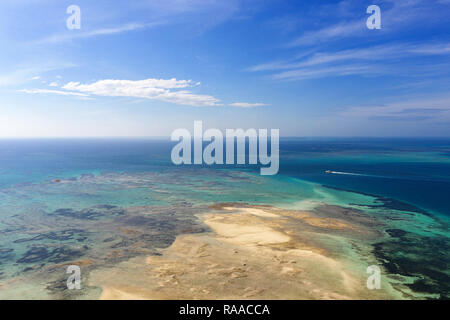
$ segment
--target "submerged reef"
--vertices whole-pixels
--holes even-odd
[[[81,219],[93,220],[97,220],[101,218],[121,215],[125,214],[125,210],[112,205],[99,205],[80,210],[76,210],[69,208],[63,208],[55,210],[52,214],[55,215],[64,216],[72,218]]]
[[[450,241],[448,238],[439,236],[433,237],[420,236],[420,235],[397,229],[390,229],[386,230],[392,238],[389,240],[375,243],[373,251],[375,255],[389,274],[399,275],[414,278],[413,282],[403,284],[415,292],[437,295],[436,296],[441,299],[450,299]]]
[[[24,284],[35,289],[29,293],[31,298],[66,299],[99,298],[101,292],[100,285],[90,285],[91,275],[101,270],[111,270],[114,282],[123,275],[122,265],[130,266],[131,273],[140,268],[136,263],[149,258],[156,262],[174,247],[184,250],[181,254],[199,262],[197,280],[202,283],[206,269],[222,277],[242,285],[242,268],[246,269],[249,279],[253,277],[253,269],[262,271],[276,260],[275,274],[286,278],[288,284],[299,279],[299,274],[308,275],[300,287],[314,289],[317,273],[325,267],[346,260],[360,272],[358,279],[366,277],[367,265],[378,264],[382,269],[383,279],[396,290],[395,294],[384,292],[391,298],[449,298],[449,248],[448,225],[419,208],[396,200],[369,195],[352,197],[347,190],[332,188],[346,193],[342,198],[350,200],[345,203],[334,202],[336,190],[332,197],[323,199],[328,187],[283,179],[268,179],[250,173],[227,170],[183,169],[172,169],[167,171],[135,173],[105,173],[66,179],[54,179],[41,183],[29,183],[2,190],[0,229],[0,298],[19,297]],[[267,266],[260,258],[260,245],[251,246],[252,257],[235,250],[234,243],[229,244],[230,234],[242,245],[241,240],[261,240],[268,251]],[[83,290],[67,290],[67,265],[76,265],[82,268]],[[179,280],[166,274],[166,270],[155,262],[153,271],[172,284]],[[309,257],[311,263],[303,268],[291,266],[305,263],[290,256],[295,252],[303,257],[315,252],[315,258]],[[177,256],[176,261],[180,261],[180,277],[190,277],[188,264]],[[230,259],[240,266],[229,266],[225,260],[222,268],[215,265],[216,256]],[[365,281],[350,284],[367,297]],[[305,292],[304,297],[338,297],[318,292]],[[248,297],[266,294],[248,289]],[[218,235],[223,234],[219,241],[210,235],[214,230]],[[193,243],[200,246],[191,258]],[[263,272],[260,280],[272,285]],[[213,211],[214,215],[205,220],[200,217]],[[211,262],[210,267],[202,264],[206,259]],[[296,288],[291,291],[293,299],[298,292]],[[254,265],[245,260],[254,258]],[[203,245],[212,250],[205,253]]]

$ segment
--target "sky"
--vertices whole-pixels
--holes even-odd
[[[185,128],[192,131],[194,120],[203,120],[203,128],[254,128],[279,129],[282,136],[438,137],[450,137],[450,0],[344,0],[340,1],[220,0],[0,0],[0,137],[168,137],[176,128]],[[381,29],[369,29],[365,23],[371,15],[366,9],[371,5],[379,6],[381,14]],[[71,4],[80,7],[80,29],[69,29],[66,21],[73,15],[66,11]]]

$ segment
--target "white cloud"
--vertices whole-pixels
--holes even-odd
[[[206,107],[211,106],[222,106],[219,99],[209,95],[197,94],[185,89],[200,86],[200,82],[194,82],[191,80],[179,80],[175,78],[167,79],[160,79],[150,78],[142,80],[117,80],[109,79],[101,80],[88,84],[83,84],[79,82],[69,82],[61,87],[62,90],[36,89],[23,89],[18,91],[29,94],[53,94],[69,96],[74,96],[87,98],[93,96],[116,97],[125,97],[158,100],[183,105]],[[241,108],[250,108],[264,106],[268,104],[260,103],[236,102],[228,105]],[[54,87],[58,86],[57,82],[53,82],[48,85]]]
[[[241,102],[237,102],[235,103],[231,103],[230,106],[244,108],[249,108],[263,106],[267,106],[267,104],[261,103],[251,103]]]
[[[57,90],[43,89],[23,89],[18,91],[21,92],[29,94],[54,94],[68,96],[88,97],[88,95],[83,93],[66,91]]]
[[[75,92],[80,92],[93,95],[115,97],[127,97],[151,99],[164,101],[182,105],[201,106],[219,106],[219,100],[212,96],[206,95],[195,94],[187,90],[173,90],[196,86],[198,85],[191,80],[178,80],[173,78],[171,79],[149,79],[133,81],[134,80],[102,80],[89,84],[82,84],[78,82],[70,82],[63,86],[63,89]]]

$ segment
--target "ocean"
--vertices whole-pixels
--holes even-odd
[[[333,139],[319,139],[285,138],[280,141],[280,167],[279,176],[295,178],[337,188],[391,198],[415,205],[432,213],[446,216],[450,215],[450,203],[446,197],[450,190],[450,139],[365,139],[361,138]],[[36,139],[24,140],[18,139],[8,140],[2,139],[0,143],[0,187],[9,187],[25,183],[37,183],[46,179],[75,177],[84,174],[99,174],[103,172],[136,172],[155,171],[173,168],[183,168],[174,166],[170,159],[170,151],[174,144],[165,140],[143,139]],[[259,167],[243,166],[231,166],[231,170],[242,168],[257,171]],[[192,165],[185,168],[200,167]],[[221,169],[230,167],[222,165]],[[333,173],[327,174],[327,169]]]
[[[177,235],[189,232],[205,232],[205,228],[195,219],[195,214],[216,203],[266,204],[280,207],[306,210],[313,209],[318,203],[358,209],[383,219],[397,237],[393,242],[374,243],[374,252],[389,272],[423,278],[408,289],[447,297],[449,289],[449,239],[448,220],[450,216],[450,139],[300,138],[283,138],[280,142],[280,170],[277,176],[259,176],[259,167],[246,165],[224,166],[186,165],[176,166],[171,163],[170,152],[175,143],[160,139],[4,139],[0,140],[0,282],[15,279],[27,279],[27,285],[8,290],[0,288],[0,296],[13,296],[25,290],[30,297],[56,298],[63,294],[51,274],[42,275],[39,270],[57,264],[63,264],[76,259],[91,259],[102,265],[111,265],[139,254],[157,254],[157,249],[170,246]],[[138,225],[145,226],[150,232],[138,239],[120,238],[115,233],[121,228]],[[152,220],[142,220],[137,208],[149,208],[162,214]],[[98,288],[91,288],[78,297],[83,298],[98,296]],[[112,259],[106,253],[113,248],[120,251],[121,258]],[[398,237],[399,230],[409,233],[409,238]],[[397,255],[399,250],[410,256],[409,260]],[[440,266],[440,270],[430,269],[432,264]],[[46,282],[45,288],[36,284]]]

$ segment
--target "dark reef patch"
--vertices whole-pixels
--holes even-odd
[[[176,225],[176,219],[172,217],[172,219],[165,219],[160,216],[156,217],[152,216],[126,216],[119,219],[119,222],[126,226],[132,226],[147,227],[158,230],[161,229],[165,230],[174,229]]]
[[[136,239],[142,241],[147,244],[146,248],[164,248],[168,247],[175,241],[176,237],[174,234],[168,233],[162,233],[158,234],[145,234]]]
[[[87,246],[83,246],[82,249],[78,248],[75,249],[70,247],[64,246],[59,247],[51,249],[44,246],[32,246],[16,263],[43,263],[47,262],[58,263],[67,262],[78,258],[83,256],[89,248]]]
[[[9,226],[6,228],[2,230],[0,230],[0,234],[4,234],[20,232],[26,232],[28,228],[26,226],[20,225],[18,226]],[[5,223],[4,221],[1,222]]]
[[[66,230],[54,231],[42,234],[29,238],[24,238],[15,240],[14,243],[21,243],[25,242],[38,241],[46,239],[52,240],[63,241],[71,240],[75,239],[75,236],[81,236],[82,241],[83,240],[87,237],[83,236],[86,233],[82,230],[78,229],[64,229]]]
[[[51,255],[49,251],[46,247],[40,246],[35,246],[31,248],[23,255],[23,257],[18,260],[17,259],[17,263],[34,263],[44,261],[50,257],[51,257]]]
[[[407,232],[403,230],[399,229],[387,229],[386,231],[390,236],[395,238],[397,237],[401,237],[405,235],[406,235]]]
[[[46,265],[44,264],[36,264],[38,265],[33,265],[25,268],[22,272],[36,271],[44,267]]]
[[[412,284],[404,284],[415,292],[438,295],[442,299],[450,299],[450,276],[449,272],[450,260],[450,239],[441,236],[427,237],[396,229],[390,229],[395,238],[394,239],[374,244],[374,254],[389,273],[418,278]]]
[[[13,251],[15,251],[11,248],[6,248],[0,247],[0,263],[1,265],[4,259],[5,261],[11,259],[13,255]]]
[[[55,210],[52,214],[55,215],[63,216],[71,218],[79,219],[94,220],[98,220],[102,218],[113,217],[125,214],[125,210],[116,206],[110,205],[98,205],[80,210],[76,210],[69,208],[63,208]]]
[[[67,262],[81,257],[85,254],[89,247],[85,246],[84,245],[82,249],[74,249],[69,247],[63,246],[65,247],[54,248],[56,249],[52,250],[51,255],[52,257],[48,260],[51,262],[58,263]]]

